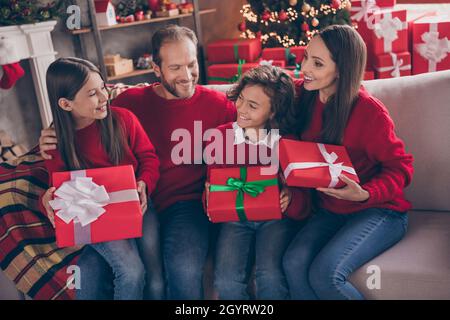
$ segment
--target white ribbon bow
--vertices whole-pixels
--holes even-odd
[[[447,37],[439,39],[439,31],[431,31],[423,34],[421,38],[424,43],[418,44],[416,47],[416,49],[420,55],[429,61],[429,71],[436,71],[436,65],[444,59],[450,51],[450,42]]]
[[[392,58],[393,65],[392,66],[376,68],[377,72],[383,72],[392,71],[391,74],[392,77],[400,77],[401,73],[400,72],[404,70],[409,70],[411,69],[411,65],[403,65],[404,61],[403,59],[398,59],[398,55],[394,53],[390,53],[390,54]]]
[[[261,60],[259,63],[259,65],[264,66],[262,65],[272,66],[273,62],[273,60]]]
[[[305,169],[323,167],[329,166],[329,172],[331,177],[331,181],[328,187],[331,188],[335,187],[339,181],[338,176],[344,171],[354,175],[356,175],[354,168],[348,166],[344,166],[343,162],[339,163],[334,163],[338,158],[335,152],[329,153],[327,152],[324,144],[317,143],[319,150],[326,162],[295,162],[288,165],[284,171],[284,175],[286,180],[291,172],[292,171],[298,169]]]
[[[375,18],[376,19],[377,15],[371,16],[368,22],[368,28],[373,29],[375,34],[378,39],[383,39],[384,43],[384,48],[386,52],[392,52],[392,42],[398,39],[398,31],[402,30],[407,28],[407,23],[403,22],[397,17],[393,18],[390,12],[385,12],[382,19],[378,22],[374,23]]]
[[[356,12],[355,14],[351,16],[352,19],[358,21],[358,22],[362,20],[367,21],[370,13],[371,13],[380,9],[376,4],[376,0],[368,0],[364,1],[365,0],[361,1],[361,7],[354,7],[352,6],[351,10],[352,12]]]
[[[110,198],[104,186],[100,186],[93,182],[91,177],[75,177],[74,179],[65,182],[55,191],[56,199],[49,202],[50,206],[55,210],[59,210],[56,215],[62,219],[66,223],[70,223],[73,219],[80,223],[83,227],[98,219],[105,211],[104,206],[110,203]]]

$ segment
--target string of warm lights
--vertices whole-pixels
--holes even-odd
[[[351,0],[332,0],[330,4],[321,4],[318,8],[304,1],[300,10],[296,9],[298,0],[289,0],[290,7],[276,11],[269,10],[269,7],[265,7],[264,11],[258,14],[253,11],[251,4],[244,4],[240,11],[245,21],[240,25],[241,37],[253,39],[259,36],[264,46],[271,38],[284,47],[289,47],[299,45],[306,45],[319,30],[321,26],[321,19],[327,19],[327,15],[336,15],[339,11],[344,10],[350,11],[351,4]],[[292,24],[297,25],[301,33],[300,35],[292,34]],[[259,24],[260,27],[258,32],[252,31],[247,27],[247,23],[254,26]],[[273,26],[274,30],[270,30]]]

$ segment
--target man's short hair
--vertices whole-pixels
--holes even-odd
[[[187,38],[192,41],[196,48],[198,42],[197,38],[194,32],[190,29],[186,27],[175,25],[169,25],[156,31],[152,38],[152,52],[153,60],[156,65],[161,66],[160,50],[163,44],[167,42],[176,41],[182,40]]]

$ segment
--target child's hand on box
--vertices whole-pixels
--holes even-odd
[[[291,200],[291,196],[292,196],[290,191],[289,188],[285,187],[284,186],[280,193],[280,200],[281,212],[284,213],[287,209],[289,205]]]
[[[47,215],[48,218],[53,227],[55,227],[54,216],[54,212],[52,208],[49,203],[49,201],[53,199],[53,193],[54,193],[56,189],[55,187],[51,187],[46,191],[42,197],[42,203],[46,211]]]
[[[142,214],[146,214],[145,213],[147,209],[147,196],[146,183],[141,180],[139,181],[137,181],[137,189],[139,196],[140,202],[141,204]]]

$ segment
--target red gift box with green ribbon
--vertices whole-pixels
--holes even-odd
[[[286,48],[282,47],[270,48],[264,48],[261,55],[263,59],[268,60],[284,60],[287,64],[289,63],[291,59],[290,58],[291,54],[295,55],[295,63],[299,64],[303,60],[304,52],[306,48],[306,46],[293,46],[295,47]]]
[[[282,219],[279,194],[278,177],[277,173],[273,174],[265,174],[264,167],[258,166],[252,166],[250,167],[214,168],[210,170],[210,185],[207,210],[207,214],[210,220],[215,223],[238,221],[261,221],[278,219]]]
[[[257,63],[247,63],[243,60],[236,64],[220,64],[212,65],[207,68],[208,78],[208,84],[229,84],[237,82],[241,78],[242,74],[251,69],[258,67],[260,65]]]
[[[211,43],[207,45],[207,58],[210,63],[236,63],[240,60],[244,60],[248,62],[253,62],[257,60],[260,56],[261,52],[261,41],[258,39],[228,39],[224,40],[219,40]]]
[[[142,226],[143,218],[136,183],[134,171],[131,165],[62,172],[53,172],[52,177],[53,186],[57,188],[54,199],[49,203],[55,211],[55,228],[57,247],[64,247],[117,240],[142,237]]]

